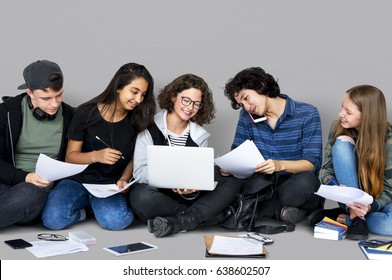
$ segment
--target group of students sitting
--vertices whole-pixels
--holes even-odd
[[[227,210],[245,185],[247,179],[238,179],[222,169],[216,169],[215,179],[218,183],[214,191],[202,191],[175,186],[171,189],[162,189],[149,185],[147,171],[147,145],[193,146],[207,147],[210,134],[202,127],[214,119],[216,111],[211,90],[203,78],[193,74],[181,75],[165,86],[154,99],[154,79],[144,66],[136,63],[128,63],[119,68],[103,92],[75,109],[63,102],[63,75],[59,66],[52,61],[40,60],[27,65],[23,73],[25,83],[17,88],[26,91],[14,97],[4,97],[0,109],[0,228],[16,224],[27,225],[41,221],[45,227],[54,230],[63,229],[93,214],[101,227],[110,230],[126,229],[135,219],[147,224],[148,230],[158,238],[193,229],[199,226],[219,224],[231,213]],[[272,197],[259,206],[260,215],[296,223],[307,217],[312,226],[326,216],[348,225],[348,239],[366,239],[369,232],[392,236],[392,126],[388,121],[385,97],[379,89],[370,85],[354,86],[344,94],[338,120],[333,123],[322,159],[322,132],[320,115],[316,107],[293,99],[281,93],[277,81],[260,67],[243,69],[226,83],[224,93],[234,109],[241,109],[231,149],[235,149],[246,140],[252,140],[266,160],[255,167],[255,172],[261,180],[273,180],[275,188]],[[315,194],[321,183],[330,185],[334,180],[343,187],[360,188],[374,197],[373,203],[369,205],[355,203],[328,210],[323,209],[324,200]],[[54,182],[40,177],[34,170],[40,152],[62,161],[78,164],[88,164],[87,168],[79,174]],[[137,181],[130,189],[105,198],[98,198],[88,192],[82,183],[105,184],[114,183],[122,189],[132,178]],[[267,117],[265,121],[255,123],[250,114]],[[156,103],[161,108],[157,114]]]

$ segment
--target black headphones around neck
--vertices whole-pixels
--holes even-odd
[[[41,121],[47,119],[50,121],[55,119],[57,114],[51,115],[48,114],[38,107],[34,108],[34,107],[31,100],[30,96],[27,95],[27,99],[29,108],[32,110],[33,115],[37,120]]]

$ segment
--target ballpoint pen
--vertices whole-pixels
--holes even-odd
[[[339,186],[339,184],[329,175],[325,177],[330,181],[328,182],[330,182],[337,186]]]
[[[106,146],[106,147],[111,148],[108,144],[99,137],[97,136],[95,136],[97,140],[98,140]],[[121,158],[125,160],[125,159],[122,155]]]

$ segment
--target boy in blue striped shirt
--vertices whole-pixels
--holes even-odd
[[[280,93],[279,85],[272,76],[259,67],[252,67],[241,71],[233,78],[228,81],[225,88],[225,94],[234,109],[241,109],[233,143],[231,148],[234,149],[248,139],[253,141],[265,159],[265,161],[256,166],[255,173],[252,177],[257,176],[262,180],[272,180],[276,185],[273,197],[261,205],[258,215],[280,219],[295,224],[316,209],[322,207],[322,200],[313,193],[318,190],[320,183],[318,176],[322,160],[322,132],[320,116],[317,108],[311,105],[293,100],[286,95]],[[265,116],[267,120],[260,122],[254,122],[250,115]]]

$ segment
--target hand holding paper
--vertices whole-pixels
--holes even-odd
[[[43,178],[53,181],[57,180],[77,174],[81,172],[87,168],[88,164],[73,164],[60,161],[53,159],[49,157],[44,154],[40,154],[38,160],[36,164],[36,168],[35,172]]]
[[[373,197],[363,191],[359,189],[350,187],[338,186],[321,185],[319,189],[315,194],[331,200],[346,204],[352,204],[353,202],[357,202],[366,205],[373,203]]]
[[[96,197],[103,198],[111,196],[117,193],[122,192],[128,188],[137,181],[133,180],[126,185],[122,188],[121,189],[115,184],[91,184],[83,183],[83,185],[90,193]]]
[[[215,158],[215,163],[220,167],[239,179],[243,179],[247,178],[253,174],[257,165],[264,161],[263,157],[253,141],[249,140],[245,140],[240,146],[228,153],[216,159]]]

